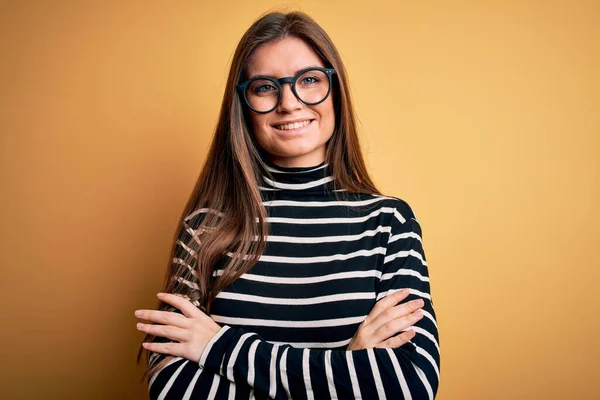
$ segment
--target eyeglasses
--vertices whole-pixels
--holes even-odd
[[[292,91],[297,98],[303,103],[307,105],[315,105],[321,103],[327,98],[331,91],[331,87],[332,75],[335,74],[335,70],[331,68],[310,67],[300,71],[293,77],[285,77],[277,79],[266,76],[257,76],[236,85],[237,89],[240,93],[245,102],[251,110],[257,113],[269,113],[279,106],[282,100],[282,96],[283,90],[281,85],[285,83],[290,83]]]

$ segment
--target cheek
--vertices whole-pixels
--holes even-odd
[[[329,98],[322,106],[319,110],[320,118],[320,125],[322,129],[327,129],[327,134],[331,134],[335,127],[335,115],[333,105]]]
[[[266,135],[266,131],[269,127],[265,117],[261,115],[253,115],[251,118],[252,132],[258,140]]]

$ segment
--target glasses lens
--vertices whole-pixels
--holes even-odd
[[[323,100],[327,96],[330,85],[329,78],[327,74],[319,70],[309,70],[299,76],[296,82],[296,91],[299,97],[303,102],[311,104],[317,103]]]
[[[275,83],[267,79],[256,79],[247,86],[246,93],[246,97],[250,106],[255,110],[263,112],[271,110],[276,106],[279,96],[279,91]]]

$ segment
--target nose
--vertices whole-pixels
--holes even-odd
[[[302,107],[303,103],[297,98],[293,92],[292,88],[291,83],[286,83],[281,85],[282,87],[282,97],[281,102],[278,108],[280,110],[289,112]]]

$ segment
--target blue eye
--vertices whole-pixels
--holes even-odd
[[[320,80],[316,77],[312,76],[307,76],[302,79],[302,83],[310,84],[318,82]],[[305,81],[310,80],[307,82]]]
[[[263,93],[268,92],[274,90],[276,91],[278,89],[270,85],[263,84],[253,89],[254,92],[257,93]]]

